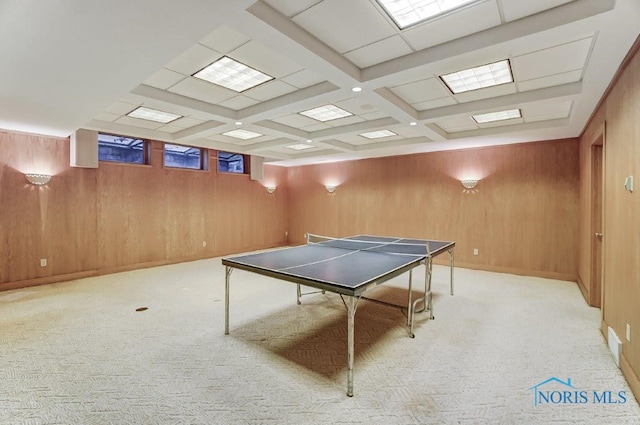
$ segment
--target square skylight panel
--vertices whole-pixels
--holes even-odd
[[[369,139],[385,138],[386,137],[396,136],[397,134],[389,130],[379,130],[381,131],[376,131],[364,133],[363,133],[359,135]]]
[[[127,116],[156,122],[165,124],[173,121],[183,116],[175,114],[144,107],[139,107],[134,110],[128,113]]]
[[[475,115],[471,117],[479,124],[512,119],[517,118],[521,118],[521,113],[520,109],[515,109],[511,110],[508,110],[490,113]]]
[[[193,76],[238,92],[242,92],[273,79],[274,78],[259,71],[234,60],[224,55],[223,57],[194,74]]]
[[[295,150],[297,151],[309,149],[312,149],[314,146],[308,144],[304,144],[300,143],[302,144],[297,144],[286,146],[287,149]]]
[[[332,104],[328,104],[323,106],[300,112],[300,114],[319,121],[324,122],[341,118],[352,116],[353,114]]]
[[[237,129],[226,132],[221,134],[228,136],[244,140],[246,140],[258,137],[263,136],[263,134],[258,133],[247,130],[240,129]]]
[[[479,0],[376,0],[393,20],[400,29],[404,29],[408,27],[454,9]]]
[[[513,82],[513,78],[510,66],[509,59],[464,70],[444,75],[440,77],[450,89],[452,93],[456,94],[479,89]]]

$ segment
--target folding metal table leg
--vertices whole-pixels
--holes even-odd
[[[225,270],[225,334],[229,335],[229,296],[230,278],[233,268],[226,265]]]
[[[347,391],[347,395],[352,398],[353,394],[353,378],[354,356],[354,321],[356,306],[355,297],[350,295],[347,303],[348,321],[348,342],[347,340],[348,348],[348,369],[347,373],[348,377]]]

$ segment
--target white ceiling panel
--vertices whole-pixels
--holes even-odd
[[[583,70],[577,70],[557,74],[531,80],[521,81],[517,84],[519,91],[528,91],[548,87],[575,82],[581,80]]]
[[[237,93],[233,91],[193,77],[189,77],[170,88],[169,91],[175,93],[214,104],[218,103],[231,98],[237,95]]]
[[[359,67],[364,68],[414,52],[399,35],[393,36],[351,51],[345,54],[345,57]]]
[[[355,115],[347,117],[332,120],[324,122],[324,124],[326,124],[332,127],[339,127],[351,124],[353,124],[365,121],[362,117]]]
[[[325,125],[318,121],[296,113],[274,118],[273,117],[272,121],[289,126],[295,128],[299,128],[311,126],[321,124]]]
[[[296,88],[279,80],[275,80],[260,85],[242,93],[247,97],[261,101],[265,101],[296,91]]]
[[[183,129],[195,126],[196,125],[200,124],[204,121],[191,117],[187,116],[183,116],[183,117],[173,121],[166,125],[169,125]],[[160,130],[164,130],[161,126]]]
[[[123,116],[116,120],[115,123],[147,129],[156,129],[164,125],[164,124],[152,121],[134,118],[129,117],[127,116]]]
[[[477,129],[478,127],[477,123],[469,116],[460,115],[437,120],[435,123],[437,126],[450,133],[455,132],[471,130]]]
[[[581,69],[585,66],[593,38],[589,37],[584,39],[564,44],[553,46],[543,50],[520,56],[514,57],[511,62],[514,75],[518,80],[529,80],[557,74],[564,72],[577,70]]]
[[[260,100],[253,99],[243,95],[239,95],[218,103],[218,105],[231,109],[238,111],[243,109],[260,103]]]
[[[458,103],[463,103],[468,102],[500,96],[511,94],[516,92],[516,85],[513,83],[508,83],[506,84],[502,84],[497,86],[480,89],[470,91],[454,95],[455,98]]]
[[[281,78],[281,82],[282,81],[297,88],[302,88],[306,87],[322,82],[323,80],[320,76],[314,73],[304,69],[294,73]]]
[[[438,78],[429,78],[426,79],[405,84],[391,88],[391,91],[408,103],[412,104],[429,101],[449,96],[451,95],[451,93]]]
[[[294,17],[293,21],[339,53],[347,52],[376,42],[396,34],[395,27],[385,19],[369,0],[324,0]]]
[[[360,115],[373,113],[377,110],[365,100],[360,97],[356,96],[351,98],[346,99],[335,102],[333,104],[355,115]]]
[[[453,105],[457,103],[453,97],[449,96],[450,97],[445,97],[436,99],[429,101],[421,102],[410,105],[418,111],[422,111],[441,107]]]
[[[263,0],[284,15],[291,17],[296,15],[301,12],[322,1],[323,0]]]
[[[327,129],[332,127],[322,123],[317,123],[317,124],[305,126],[299,128],[307,132],[311,133],[313,132]]]
[[[108,122],[112,122],[116,120],[121,117],[121,115],[107,112],[102,112],[98,114],[97,114],[94,119],[97,120]]]
[[[165,68],[182,74],[188,76],[193,74],[207,66],[218,59],[222,56],[219,52],[217,52],[199,44],[196,44],[167,64]]]
[[[510,126],[524,123],[524,118],[513,118],[513,119],[498,121],[486,123],[478,124],[478,127],[485,129],[488,128],[493,128]]]
[[[250,41],[248,37],[241,33],[227,26],[221,26],[210,34],[201,40],[199,43],[215,51],[225,55],[244,44]]]
[[[303,69],[301,65],[277,53],[278,50],[268,49],[253,40],[244,44],[231,52],[229,56],[238,61],[246,65],[256,69],[275,78],[278,78],[292,74]]]
[[[107,107],[104,112],[115,114],[121,116],[130,112],[140,105],[140,103],[129,103],[118,101]]]
[[[165,90],[171,87],[184,79],[185,79],[185,75],[164,68],[159,71],[155,73],[144,81],[144,84],[161,89]]]
[[[433,20],[421,25],[408,29],[403,32],[403,36],[415,50],[420,50],[475,33],[485,29],[500,25],[501,21],[499,10],[495,0],[479,3],[463,9],[460,12],[448,14],[438,19]]]
[[[502,7],[502,11],[506,21],[512,21],[518,19],[567,3],[571,2],[573,0],[537,0],[533,1],[513,0],[500,0]]]
[[[556,119],[560,119],[569,117],[573,101],[556,101],[554,102],[539,102],[523,105],[521,109],[524,118],[526,122],[531,122]]]

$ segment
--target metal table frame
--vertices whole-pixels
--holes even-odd
[[[339,287],[310,279],[306,279],[281,273],[277,271],[251,266],[236,262],[231,258],[223,258],[222,263],[225,267],[225,334],[229,334],[229,308],[230,276],[235,268],[291,282],[297,284],[297,304],[301,304],[300,297],[315,292],[302,293],[300,285],[312,287],[324,292],[328,291],[336,293],[341,296],[347,310],[348,324],[348,331],[347,346],[348,350],[347,361],[347,393],[349,397],[353,396],[354,345],[355,337],[354,323],[356,310],[361,298],[399,308],[407,308],[407,322],[410,337],[414,338],[413,325],[414,314],[426,311],[430,312],[430,319],[434,319],[431,285],[433,258],[444,252],[448,252],[450,257],[450,292],[453,296],[454,268],[454,254],[455,242],[451,242],[437,251],[429,251],[427,243],[427,254],[425,258],[421,258],[409,263],[403,267],[385,275],[381,276],[354,289]],[[363,294],[368,290],[409,271],[408,302],[406,307],[364,297]],[[425,287],[423,295],[412,302],[412,277],[413,269],[423,264],[425,265]],[[421,304],[422,308],[418,309]]]

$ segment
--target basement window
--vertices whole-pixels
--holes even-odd
[[[218,154],[218,171],[221,172],[229,173],[246,174],[247,168],[245,165],[245,156],[241,154],[219,151]]]
[[[208,168],[206,161],[205,149],[195,147],[169,144],[165,143],[164,146],[164,166],[171,168],[179,168],[201,170],[207,170]]]
[[[98,133],[98,156],[100,161],[115,162],[137,164],[150,164],[150,144],[145,140],[110,134]]]

